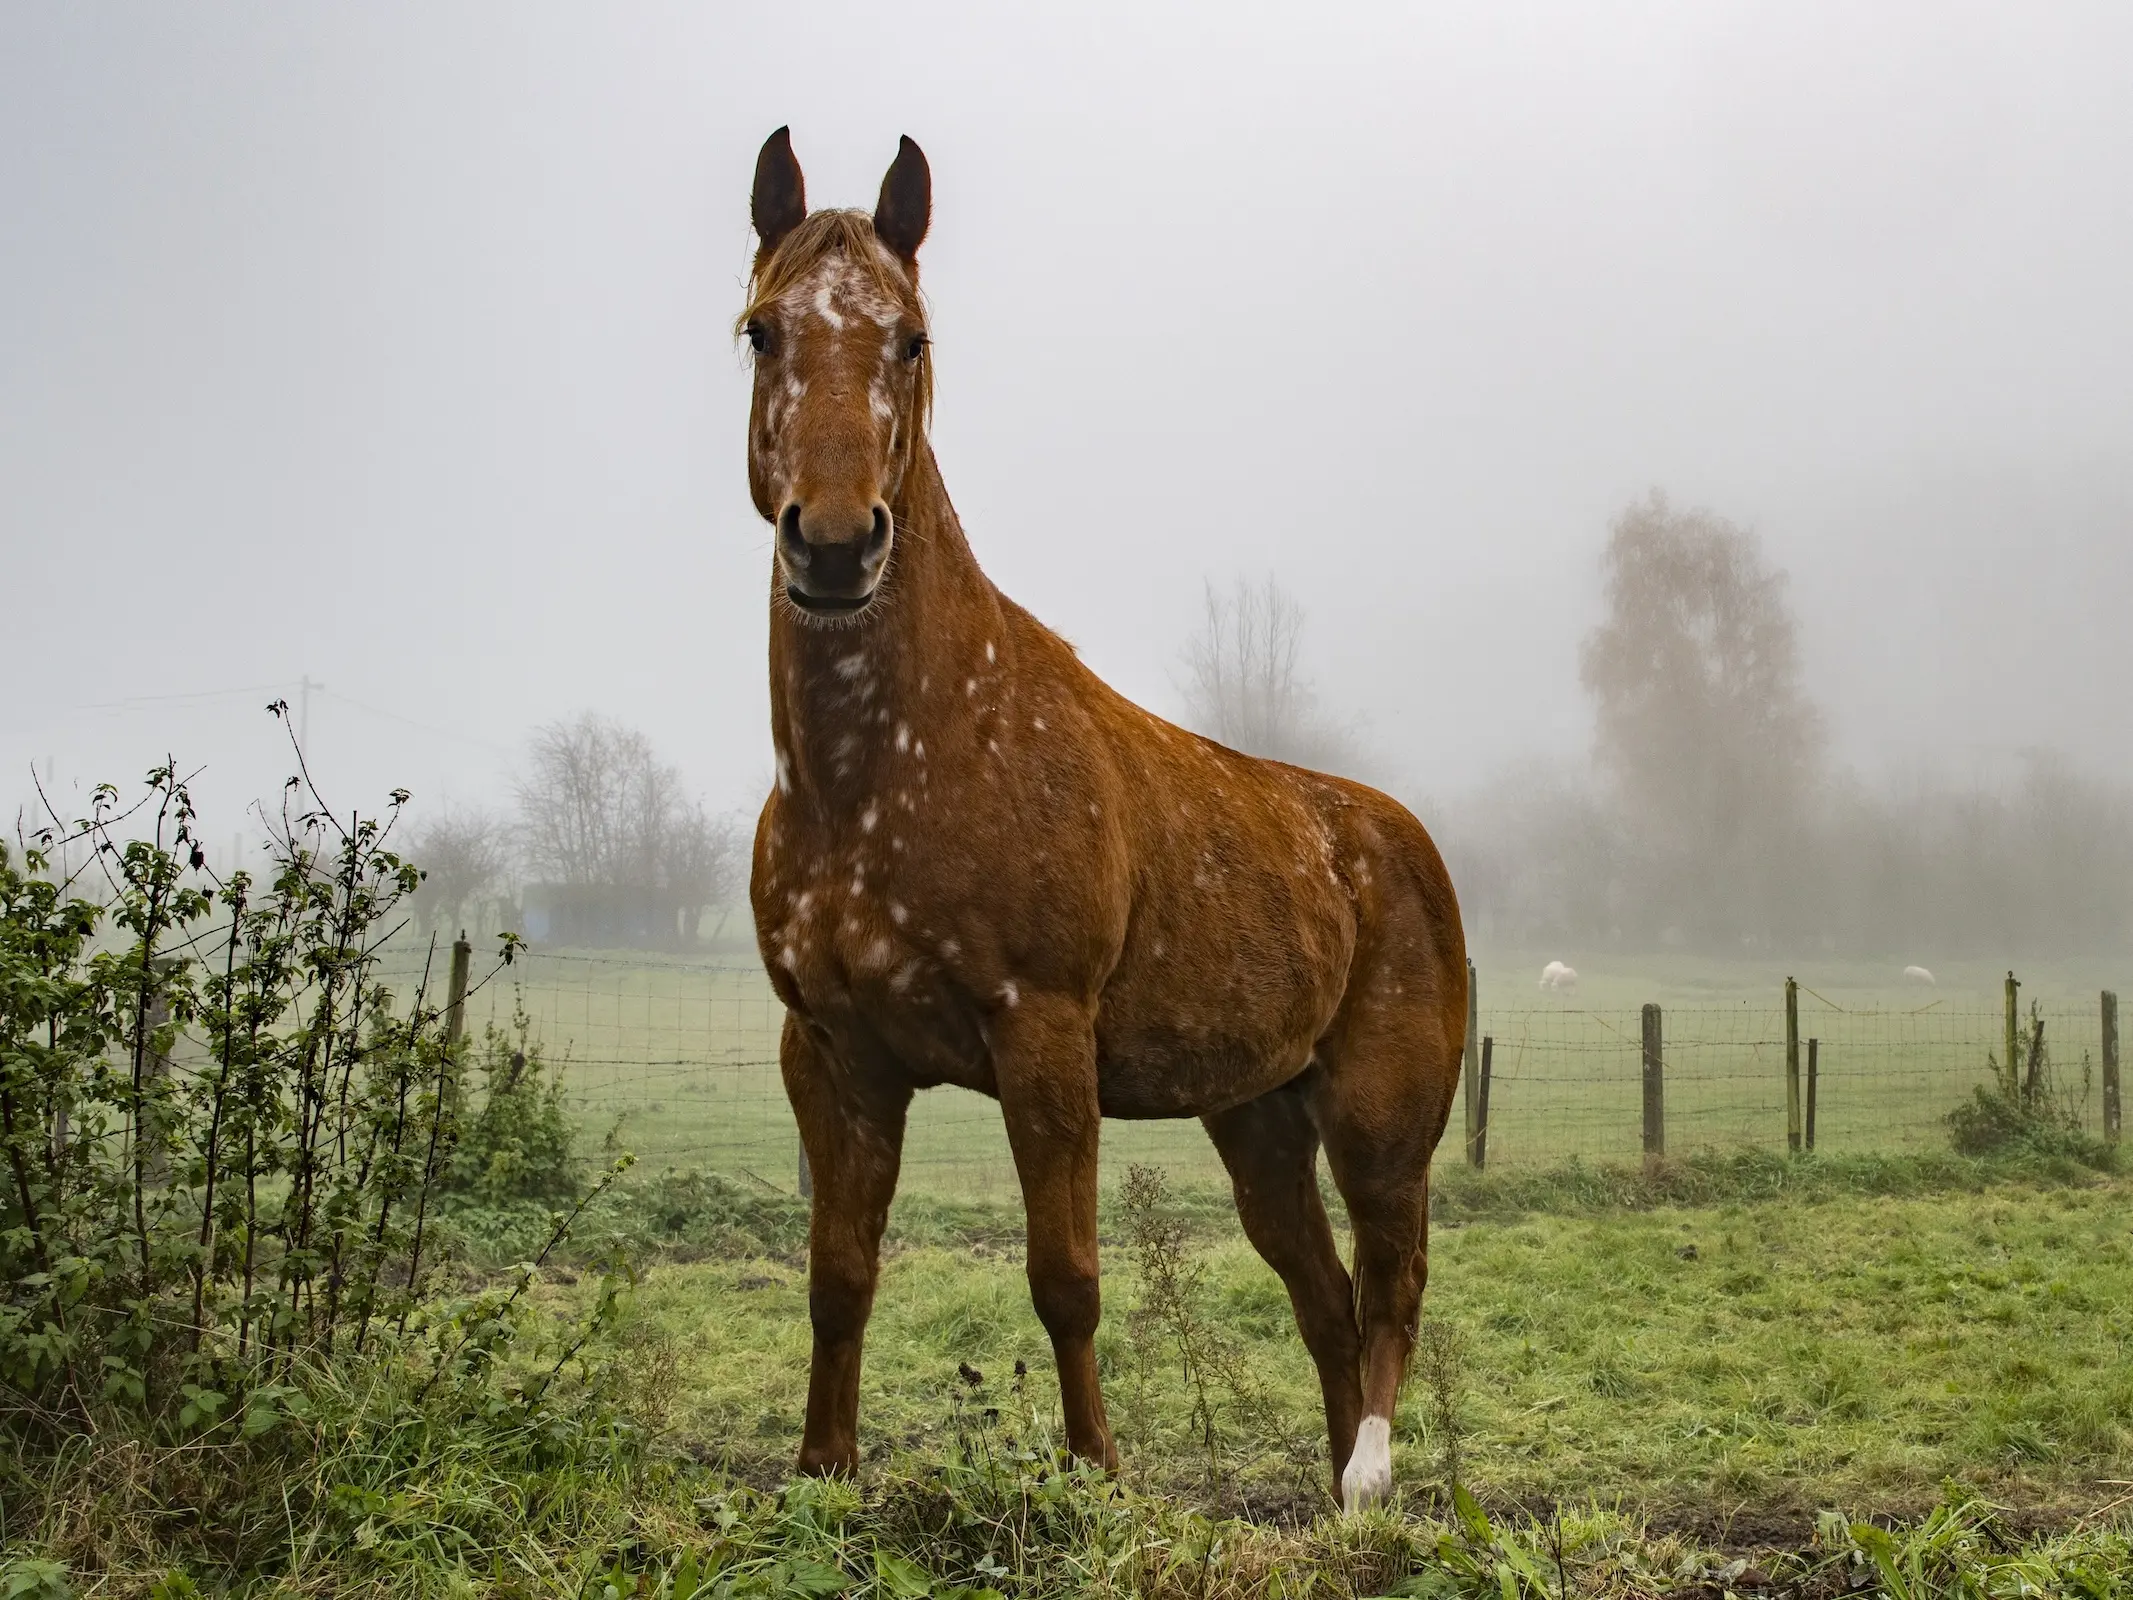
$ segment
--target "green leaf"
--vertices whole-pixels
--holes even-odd
[[[840,1570],[815,1561],[801,1560],[781,1569],[782,1593],[808,1596],[813,1600],[843,1593],[849,1585],[849,1580]]]
[[[1454,1507],[1460,1524],[1470,1542],[1477,1545],[1487,1545],[1494,1542],[1494,1531],[1488,1518],[1464,1484],[1455,1482],[1453,1486]]]
[[[19,1556],[0,1561],[0,1595],[7,1600],[72,1600],[72,1590],[67,1567],[60,1562],[47,1559]]]
[[[885,1592],[902,1600],[920,1600],[931,1593],[932,1585],[928,1576],[915,1562],[876,1549],[874,1556],[877,1580]]]

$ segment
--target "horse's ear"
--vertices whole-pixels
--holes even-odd
[[[789,127],[780,127],[765,142],[758,156],[751,199],[751,221],[760,240],[759,260],[766,259],[786,236],[806,218],[804,176],[791,148]]]
[[[877,237],[907,264],[913,264],[930,222],[930,169],[921,148],[907,135],[900,140],[899,152],[883,180],[873,221]]]

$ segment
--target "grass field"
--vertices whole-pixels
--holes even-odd
[[[1465,1477],[1493,1504],[1615,1500],[1707,1525],[1737,1514],[1809,1525],[1817,1508],[1921,1512],[1953,1477],[2008,1505],[2074,1511],[2117,1498],[2133,1448],[2133,1181],[2099,1180],[1898,1196],[1809,1191],[1808,1199],[1516,1216],[1436,1229],[1427,1312],[1457,1331],[1457,1415]],[[1230,1227],[1203,1234],[1206,1314],[1242,1351],[1256,1394],[1223,1397],[1214,1485],[1172,1350],[1126,1331],[1139,1290],[1130,1249],[1108,1240],[1100,1356],[1130,1480],[1292,1517],[1327,1505],[1316,1385],[1279,1283]],[[901,1248],[888,1260],[868,1345],[862,1434],[870,1460],[939,1453],[988,1405],[1042,1435],[1055,1426],[1056,1386],[1014,1245],[980,1235]],[[804,1273],[793,1259],[712,1260],[655,1268],[637,1293],[636,1333],[671,1353],[665,1427],[749,1479],[778,1479],[797,1445],[809,1350]],[[1401,1482],[1420,1492],[1439,1478],[1444,1437],[1432,1429],[1429,1387],[1412,1379],[1395,1424]],[[987,1375],[976,1391],[957,1375],[964,1364]]]
[[[1496,1166],[1635,1159],[1641,1144],[1641,1005],[1663,1006],[1667,1047],[1667,1134],[1670,1153],[1784,1144],[1782,966],[1676,957],[1584,962],[1575,995],[1548,995],[1534,984],[1544,957],[1532,952],[1483,952],[1478,964],[1482,1030],[1493,1038],[1489,1158]],[[798,1146],[774,1063],[782,1010],[755,962],[739,951],[712,961],[590,951],[534,954],[475,993],[470,1020],[505,1024],[522,1004],[551,1060],[567,1060],[573,1102],[590,1139],[613,1138],[652,1166],[700,1167],[794,1188]],[[2001,1053],[2000,971],[1979,966],[1943,968],[1938,989],[1907,986],[1889,965],[1800,964],[1802,1036],[1819,1038],[1818,1146],[1839,1153],[1935,1148],[1945,1140],[1944,1114],[1985,1078],[1988,1057]],[[996,1106],[963,1090],[939,1089],[918,1097],[906,1139],[903,1186],[947,1198],[1005,1202],[1017,1193]],[[2024,995],[2043,1004],[2058,1081],[2094,1128],[2100,1116],[2097,989],[2116,982],[2109,968],[2063,964],[2027,974]],[[1103,1163],[1111,1181],[1132,1162],[1159,1163],[1183,1182],[1219,1182],[1220,1168],[1195,1122],[1106,1123]],[[1463,1104],[1453,1109],[1452,1139],[1463,1126]]]

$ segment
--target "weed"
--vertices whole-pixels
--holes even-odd
[[[1465,1381],[1465,1338],[1457,1326],[1441,1317],[1426,1316],[1419,1323],[1414,1365],[1427,1397],[1429,1434],[1437,1448],[1439,1476],[1446,1504],[1452,1501],[1461,1484],[1463,1430],[1461,1412]]]
[[[1130,1168],[1123,1191],[1128,1246],[1137,1267],[1139,1298],[1127,1319],[1138,1415],[1147,1418],[1147,1391],[1156,1352],[1166,1345],[1174,1355],[1190,1398],[1189,1427],[1204,1453],[1207,1480],[1211,1488],[1223,1479],[1225,1444],[1217,1413],[1226,1407],[1240,1443],[1248,1438],[1288,1460],[1301,1474],[1309,1471],[1318,1453],[1309,1436],[1291,1425],[1256,1378],[1241,1343],[1208,1312],[1208,1270],[1184,1224],[1169,1212],[1167,1180],[1161,1169],[1137,1164]]]

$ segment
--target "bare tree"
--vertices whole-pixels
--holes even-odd
[[[666,881],[678,901],[684,942],[692,944],[698,939],[702,911],[709,905],[721,909],[720,928],[745,875],[750,837],[734,815],[710,815],[700,803],[678,815],[665,861]]]
[[[664,786],[648,741],[641,733],[590,711],[573,720],[545,724],[532,736],[528,764],[516,788],[523,850],[530,871],[555,882],[574,885],[615,884],[635,878],[633,831],[638,832],[653,790]]]
[[[1607,615],[1582,645],[1581,679],[1597,706],[1597,759],[1616,789],[1631,836],[1663,904],[1654,908],[1707,932],[1765,931],[1779,901],[1785,851],[1806,823],[1824,746],[1823,722],[1801,685],[1796,623],[1785,600],[1785,575],[1767,566],[1755,536],[1706,510],[1676,510],[1657,490],[1616,519],[1603,561]]]
[[[679,770],[659,760],[646,736],[612,719],[590,712],[537,729],[518,788],[522,849],[530,871],[569,892],[560,911],[571,936],[665,943],[695,938],[704,906],[729,898],[738,882],[742,850],[738,825],[685,798]]]
[[[1326,718],[1301,664],[1304,610],[1271,575],[1256,584],[1240,577],[1226,594],[1206,584],[1202,627],[1185,652],[1187,717],[1193,727],[1234,749],[1321,770],[1354,772],[1361,760],[1354,734]]]
[[[414,899],[414,909],[432,929],[445,936],[468,924],[469,910],[503,887],[510,867],[510,829],[504,818],[479,807],[458,808],[447,806],[412,834],[406,854],[425,875]]]

